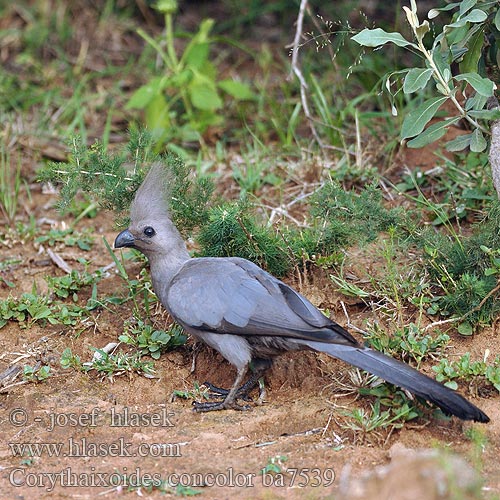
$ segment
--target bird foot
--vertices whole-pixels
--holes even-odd
[[[228,409],[232,409],[240,411],[246,411],[251,409],[251,407],[247,405],[242,406],[238,404],[234,401],[230,402],[223,401],[219,402],[201,402],[193,401],[193,411],[198,412],[204,412],[224,410]]]
[[[229,393],[229,389],[220,388],[214,385],[207,381],[202,384],[209,389],[210,392],[209,397],[214,398],[221,398],[219,397],[225,398]],[[252,400],[248,394],[248,388],[242,386],[236,394],[236,399],[241,399],[250,403]]]

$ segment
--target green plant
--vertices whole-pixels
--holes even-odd
[[[241,154],[243,161],[240,160],[232,162],[232,166],[233,176],[241,189],[240,197],[244,196],[248,193],[256,193],[263,185],[267,184],[277,186],[283,182],[281,178],[274,174],[265,161],[253,152]]]
[[[209,389],[204,386],[200,386],[199,382],[195,382],[193,390],[173,390],[173,396],[174,398],[178,397],[183,399],[187,399],[198,400],[204,399],[206,400],[210,398],[210,394]]]
[[[58,297],[63,298],[67,298],[71,296],[74,302],[78,302],[78,296],[77,292],[82,288],[91,285],[93,285],[100,281],[103,272],[98,270],[96,272],[90,273],[86,270],[81,272],[73,269],[72,272],[61,277],[56,277],[48,276],[45,278],[51,291]]]
[[[382,84],[392,101],[393,114],[397,114],[393,96],[402,90],[406,94],[422,94],[431,80],[434,84],[433,91],[439,95],[425,100],[403,118],[400,136],[401,140],[412,139],[407,142],[408,147],[422,147],[443,137],[447,130],[463,119],[473,131],[448,142],[446,146],[449,151],[458,151],[468,147],[475,152],[484,151],[488,145],[484,135],[489,133],[487,127],[480,121],[497,119],[500,115],[497,111],[484,109],[488,99],[494,95],[495,84],[483,71],[487,49],[485,34],[493,33],[496,45],[500,20],[497,2],[480,2],[464,0],[430,11],[427,16],[432,19],[444,12],[454,11],[451,22],[441,27],[431,28],[429,21],[420,21],[417,14],[417,1],[411,0],[410,7],[403,7],[413,33],[414,42],[410,42],[399,32],[389,33],[380,28],[365,29],[351,38],[361,45],[378,48],[387,43],[392,43],[418,54],[424,63],[424,67],[407,68],[387,75]],[[446,103],[450,103],[454,110],[451,117],[437,118],[438,110]],[[430,49],[424,40],[428,34],[434,36]],[[404,75],[401,85],[394,92],[392,87]],[[458,72],[452,69],[452,64],[458,65]],[[425,128],[432,119],[434,123]],[[494,54],[499,49],[495,46]],[[472,90],[468,91],[467,84]]]
[[[59,209],[64,210],[68,208],[79,190],[91,194],[96,197],[104,208],[114,210],[119,214],[125,211],[129,206],[135,192],[145,175],[139,166],[155,157],[150,153],[151,137],[144,132],[133,129],[130,134],[130,140],[125,151],[115,155],[107,155],[103,143],[96,143],[88,149],[81,138],[75,135],[70,142],[71,154],[68,162],[49,163],[37,172],[40,181],[62,185],[58,205]],[[123,164],[130,160],[133,165],[132,172],[128,173]]]
[[[75,369],[82,370],[83,366],[79,356],[72,352],[71,348],[66,347],[60,357],[60,364],[63,369],[73,368]]]
[[[211,19],[206,19],[201,22],[197,33],[193,35],[179,58],[175,47],[174,16],[177,10],[177,0],[160,0],[155,8],[164,16],[165,24],[164,47],[141,29],[137,31],[156,52],[164,66],[164,74],[151,78],[149,82],[138,89],[126,104],[128,109],[137,108],[145,111],[145,122],[160,144],[166,143],[173,137],[177,137],[183,141],[201,141],[201,136],[209,126],[222,124],[224,117],[219,111],[224,104],[219,92],[222,90],[236,100],[246,100],[255,98],[248,85],[232,79],[222,79],[218,76],[216,65],[209,59],[213,39],[209,36],[215,22]]]
[[[129,323],[124,325],[125,332],[119,336],[119,340],[124,343],[138,347],[143,355],[149,354],[154,359],[159,359],[163,351],[185,344],[187,337],[183,333],[182,328],[177,325],[173,325],[168,332],[161,330],[154,329],[152,325],[146,324],[141,319],[134,324]]]
[[[436,374],[436,379],[454,390],[458,387],[457,380],[464,380],[476,386],[493,386],[496,390],[500,392],[500,356],[496,356],[493,362],[489,364],[487,363],[488,351],[482,361],[471,361],[471,357],[470,353],[466,353],[456,361],[451,362],[445,358],[440,361],[439,365],[433,367],[433,370]]]
[[[75,326],[83,319],[89,316],[90,312],[98,306],[95,284],[91,296],[88,300],[86,305],[82,306],[75,304],[66,304],[63,302],[52,300],[49,296],[39,294],[34,286],[32,293],[24,293],[19,297],[8,296],[10,297],[0,300],[0,328],[4,327],[8,321],[14,321],[18,322],[21,328],[29,328],[34,324],[39,322],[43,324],[47,322],[53,325],[61,324]]]
[[[252,215],[246,202],[230,202],[214,207],[210,210],[207,223],[200,229],[197,239],[202,248],[201,253],[205,256],[223,257],[236,256],[246,258],[266,268],[272,273],[280,276],[286,273],[293,263],[288,257],[284,242],[272,229],[258,223]]]
[[[141,361],[142,353],[136,352],[131,354],[125,353],[110,354],[101,349],[91,347],[95,354],[92,361],[83,364],[85,371],[96,370],[98,374],[105,376],[111,380],[115,377],[120,375],[134,373],[143,374],[149,377],[154,376],[155,371],[153,363],[149,361]]]
[[[0,326],[4,326],[9,320],[14,320],[19,322],[23,327],[27,328],[39,321],[48,319],[51,315],[50,301],[48,297],[34,293],[23,293],[19,299],[11,297],[0,301]]]
[[[315,231],[320,239],[318,246],[323,246],[327,252],[335,247],[345,247],[358,243],[364,243],[374,240],[381,231],[386,231],[392,226],[400,226],[404,221],[404,212],[397,208],[386,208],[383,203],[382,192],[375,184],[368,185],[358,193],[354,190],[346,190],[337,181],[329,180],[311,199],[311,215],[322,225]]]
[[[267,474],[274,473],[279,474],[282,472],[282,468],[283,464],[287,461],[287,457],[282,455],[277,455],[269,458],[267,464],[260,470],[260,474]]]
[[[190,175],[190,170],[180,158],[171,153],[164,156],[158,156],[151,151],[153,137],[145,129],[131,129],[129,141],[123,150],[113,154],[108,154],[103,143],[96,143],[88,149],[79,137],[74,137],[71,141],[71,159],[65,163],[50,163],[39,171],[39,180],[48,181],[62,185],[58,207],[63,210],[68,208],[79,191],[92,195],[103,208],[114,211],[121,226],[126,222],[124,216],[145,174],[145,166],[159,160],[165,164],[165,187],[172,217],[177,226],[187,235],[198,225],[202,224],[206,219],[206,212],[214,187],[213,182],[207,177],[195,177]],[[41,241],[52,241],[47,236]],[[132,168],[127,168],[130,163]]]
[[[442,163],[430,170],[424,171],[417,168],[410,172],[403,174],[402,179],[395,187],[399,192],[405,193],[408,198],[412,200],[432,218],[432,224],[438,226],[459,221],[467,222],[479,211],[484,209],[495,199],[492,193],[493,189],[487,154],[469,152],[467,153],[456,153],[452,159],[437,154]],[[426,198],[422,192],[425,191],[432,191],[434,202]],[[409,196],[410,191],[418,191],[416,196]]]
[[[436,336],[426,334],[414,324],[410,323],[409,325],[397,330],[391,335],[374,325],[368,332],[365,338],[373,348],[393,356],[399,357],[406,361],[411,360],[416,361],[417,368],[423,360],[429,357],[434,358],[436,354],[440,354],[450,341],[450,336],[444,333],[440,333]]]
[[[88,230],[82,232],[78,232],[70,227],[66,229],[50,229],[48,233],[38,236],[34,241],[38,243],[45,243],[52,247],[57,243],[61,243],[65,246],[78,246],[81,250],[90,251],[94,241],[94,237],[92,235],[92,231]]]
[[[424,249],[425,264],[434,290],[434,296],[428,310],[429,314],[443,314],[458,323],[459,332],[470,336],[479,325],[488,324],[495,318],[499,310],[498,299],[500,287],[496,278],[496,249],[500,248],[500,237],[497,226],[500,222],[500,203],[494,202],[489,205],[487,215],[483,220],[473,225],[471,234],[461,237],[448,222],[447,227],[452,234],[446,235],[422,228],[411,237]]]
[[[37,365],[34,368],[29,365],[25,365],[23,369],[23,376],[24,380],[27,380],[33,382],[41,382],[47,379],[50,375],[50,366],[44,365],[41,366]]]
[[[342,411],[342,414],[349,419],[341,424],[342,427],[360,435],[362,440],[369,433],[398,428],[402,427],[404,423],[417,417],[419,414],[412,405],[407,402],[397,406],[393,406],[392,401],[388,409],[382,411],[381,402],[378,398],[371,406],[370,410],[366,410],[362,408],[357,408],[347,411]]]

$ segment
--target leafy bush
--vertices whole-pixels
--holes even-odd
[[[432,92],[438,95],[427,99],[406,115],[403,121],[400,136],[401,140],[409,139],[407,146],[417,148],[422,147],[443,137],[448,128],[457,125],[460,120],[464,119],[471,131],[448,142],[446,146],[449,151],[458,151],[468,147],[475,152],[484,151],[488,145],[484,135],[489,133],[482,120],[499,119],[499,111],[485,109],[489,98],[493,97],[496,86],[486,73],[492,66],[491,57],[496,68],[500,23],[499,7],[497,2],[479,2],[468,0],[449,4],[442,8],[432,9],[427,16],[432,20],[443,13],[453,11],[451,22],[441,27],[431,27],[429,20],[420,21],[417,14],[417,1],[411,0],[411,8],[403,6],[415,40],[410,42],[399,32],[388,33],[380,28],[365,29],[352,38],[363,46],[378,48],[389,42],[418,54],[425,66],[405,69],[385,76],[384,87],[391,99],[393,114],[397,114],[394,96],[402,90],[406,94],[422,94],[431,81],[434,85]],[[450,103],[454,109],[452,116],[437,119],[437,113],[445,103]],[[435,34],[429,49],[425,38]],[[434,122],[426,128],[427,124],[435,118]],[[462,101],[460,93],[465,97]]]
[[[321,237],[319,244],[330,250],[335,246],[340,247],[346,247],[356,243],[365,243],[374,240],[380,232],[401,224],[403,219],[403,212],[397,208],[385,208],[381,191],[375,184],[368,185],[358,193],[353,190],[347,191],[339,184],[334,181],[329,181],[314,196],[311,203],[311,215],[323,225]]]

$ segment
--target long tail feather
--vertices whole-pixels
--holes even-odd
[[[485,423],[490,420],[486,414],[455,391],[432,379],[406,364],[377,351],[367,348],[325,343],[312,341],[303,341],[304,344],[317,351],[324,352],[334,357],[342,360],[356,367],[367,371],[393,384],[403,388],[437,405],[447,414],[454,415],[465,420],[472,420]]]

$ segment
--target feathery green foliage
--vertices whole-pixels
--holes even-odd
[[[339,249],[372,241],[381,232],[395,228],[401,240],[407,236],[425,250],[427,268],[437,294],[433,299],[428,312],[459,318],[459,332],[469,335],[478,325],[490,323],[499,310],[496,274],[500,265],[492,269],[492,255],[500,246],[500,204],[492,203],[486,220],[477,225],[473,234],[468,237],[450,237],[424,227],[405,215],[401,208],[385,208],[381,191],[374,183],[357,192],[353,190],[347,191],[337,182],[330,180],[311,199],[310,213],[312,217],[311,225],[303,229],[284,227],[278,231],[257,218],[250,203],[243,201],[218,204],[213,201],[214,182],[205,175],[193,176],[189,167],[178,157],[171,153],[161,156],[152,153],[151,136],[143,130],[132,130],[126,150],[113,154],[106,153],[102,144],[97,143],[87,149],[79,139],[72,140],[72,155],[67,163],[51,163],[40,174],[40,179],[62,184],[59,207],[68,207],[79,189],[90,194],[104,207],[113,210],[119,215],[126,212],[146,170],[144,166],[160,160],[164,163],[168,187],[168,202],[173,221],[185,237],[195,236],[202,256],[239,256],[255,262],[277,276],[283,276],[295,265],[327,258],[329,263]]]
[[[173,154],[168,154],[166,158],[166,164],[168,169],[169,181],[169,208],[174,222],[181,233],[185,236],[189,236],[195,228],[204,226],[207,222],[209,216],[208,209],[215,186],[212,180],[207,177],[196,176],[194,178],[190,176],[190,168],[177,156]]]
[[[454,234],[452,238],[442,233],[431,230],[416,232],[412,237],[425,251],[425,264],[436,291],[432,306],[429,312],[455,317],[459,320],[459,332],[470,335],[479,324],[489,324],[500,311],[497,275],[500,271],[500,267],[495,251],[500,248],[500,202],[496,201],[489,206],[485,219],[473,225],[473,234],[463,237]]]
[[[278,276],[282,276],[289,270],[293,263],[286,251],[283,242],[272,230],[258,223],[252,215],[245,202],[233,202],[214,207],[210,210],[208,223],[202,227],[197,239],[201,246],[201,255],[218,257],[237,256],[242,257],[255,262]]]
[[[97,142],[88,149],[79,137],[74,137],[71,142],[71,153],[69,161],[60,163],[52,162],[39,172],[39,181],[48,181],[62,185],[58,204],[58,208],[62,210],[66,209],[79,191],[90,193],[97,199],[102,207],[111,210],[121,213],[128,209],[135,193],[145,175],[140,167],[149,158],[148,151],[151,141],[144,132],[132,131],[129,149],[124,153],[113,155],[106,152],[103,144]],[[133,170],[129,173],[124,165],[132,160]]]
[[[210,179],[190,176],[190,170],[181,159],[172,153],[160,156],[152,153],[152,136],[145,130],[131,129],[129,142],[124,150],[113,154],[106,152],[103,144],[97,142],[88,149],[78,137],[71,140],[71,155],[68,162],[60,163],[52,162],[39,172],[39,180],[62,185],[58,205],[59,209],[67,210],[79,190],[91,194],[103,208],[116,212],[117,216],[122,216],[127,212],[137,190],[145,175],[145,166],[156,161],[164,162],[169,192],[169,208],[173,219],[185,237],[195,228],[207,220],[207,207],[215,187]]]
[[[324,225],[323,229],[319,232],[326,248],[330,248],[335,244],[343,247],[358,243],[365,243],[374,240],[380,232],[388,229],[392,226],[398,226],[402,224],[403,213],[399,208],[389,208],[384,207],[381,190],[374,184],[366,186],[359,194],[354,191],[347,191],[338,183],[331,179],[313,198],[312,203],[311,214]]]

